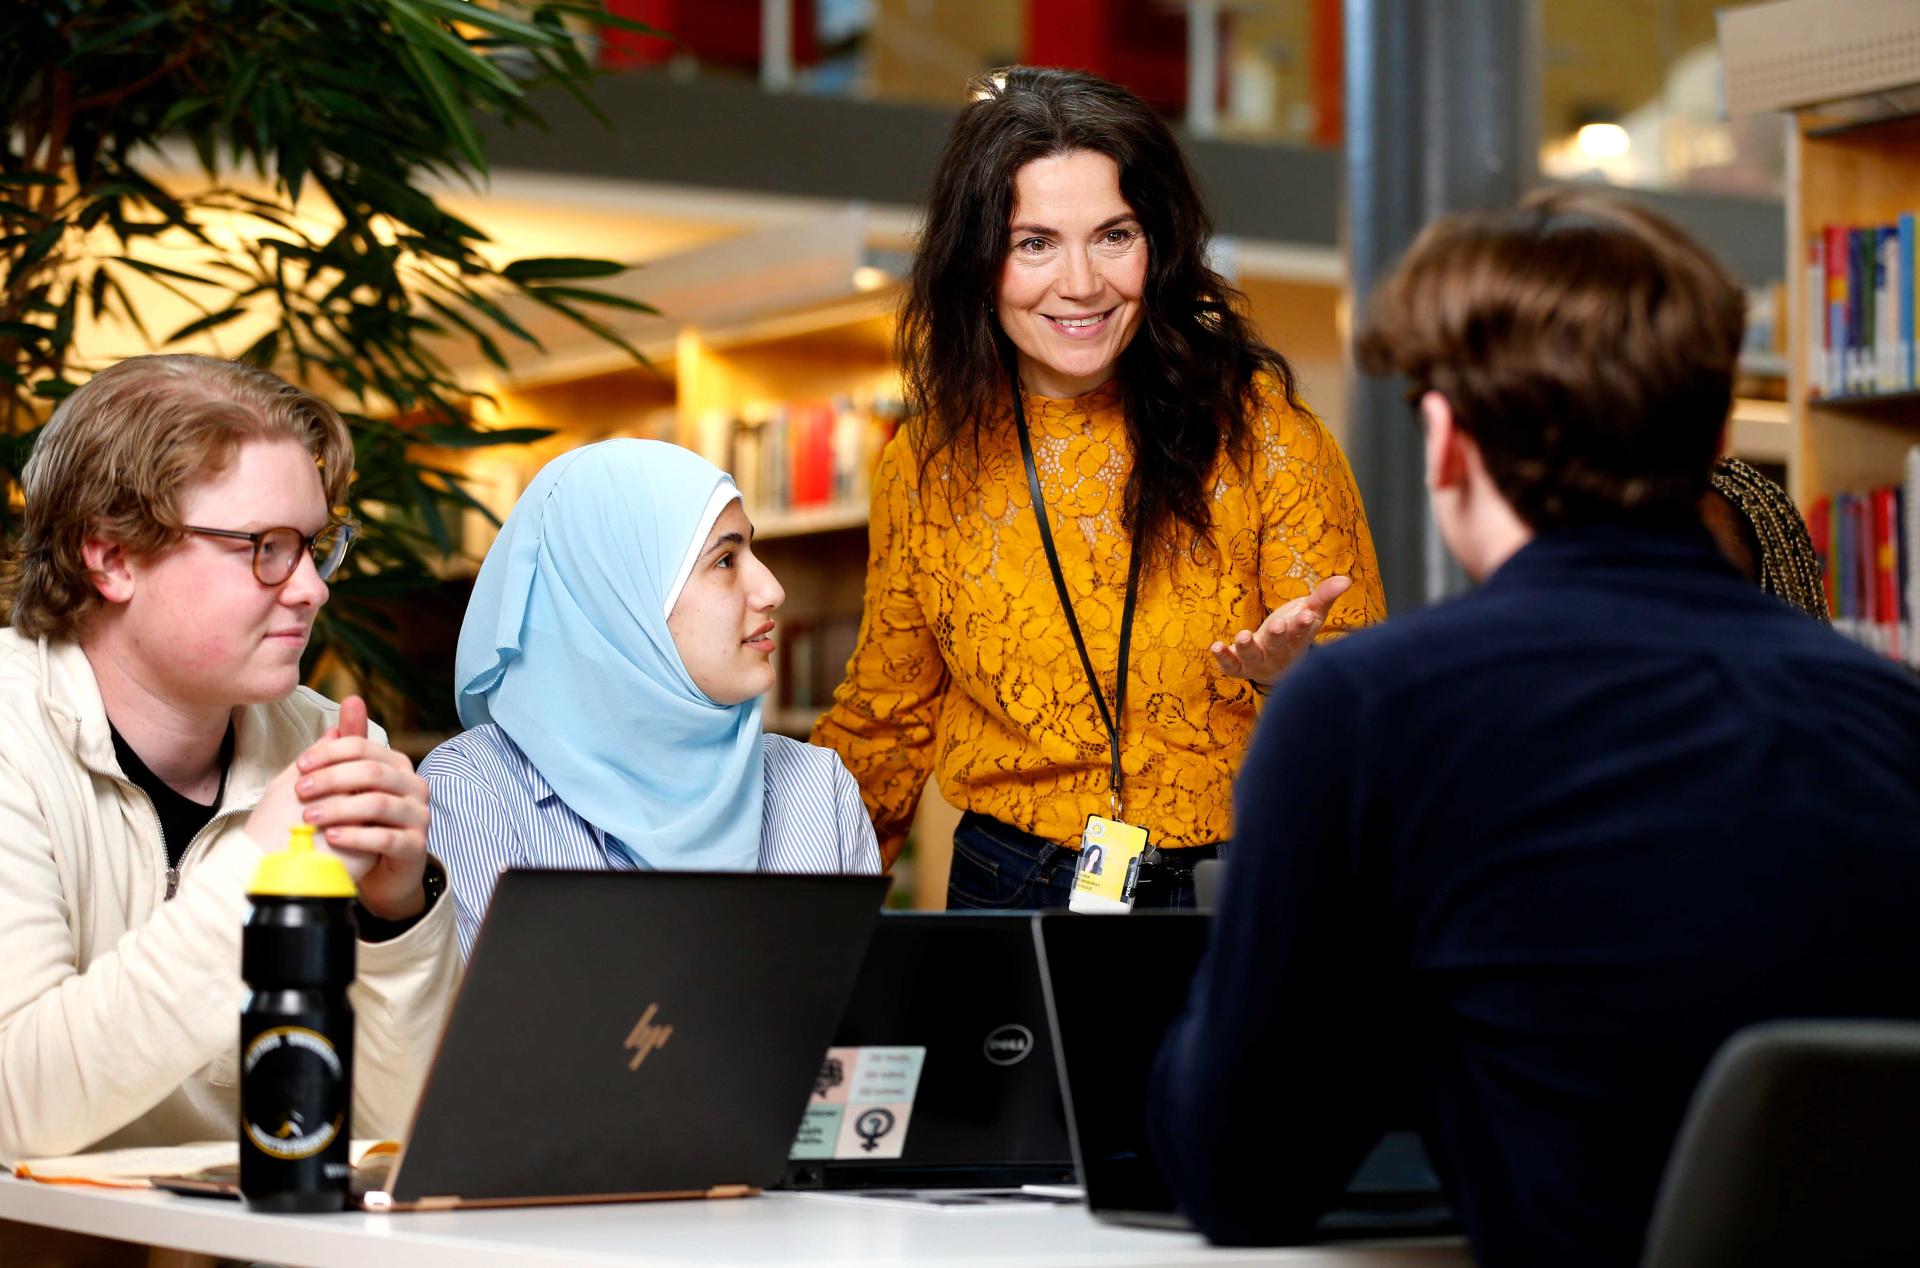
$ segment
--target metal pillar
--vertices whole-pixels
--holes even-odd
[[[761,51],[760,80],[762,88],[771,92],[786,91],[792,87],[794,79],[792,48],[792,0],[761,0]]]
[[[1218,114],[1217,103],[1222,50],[1219,35],[1220,6],[1217,0],[1188,0],[1186,6],[1188,34],[1186,127],[1193,137],[1212,137],[1217,132]]]
[[[1356,328],[1375,285],[1387,276],[1424,223],[1448,211],[1510,204],[1531,186],[1535,175],[1539,105],[1537,0],[1344,0],[1346,64],[1347,243]],[[1404,383],[1358,376],[1350,400],[1349,450],[1379,555],[1390,612],[1406,612],[1465,588],[1467,583],[1438,540],[1425,496],[1420,428],[1406,406]]]

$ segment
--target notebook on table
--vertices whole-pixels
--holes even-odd
[[[1153,1061],[1163,1035],[1184,1007],[1192,977],[1205,949],[1211,917],[1201,912],[1112,916],[1051,914],[1031,916],[1076,1165],[1092,1215],[1112,1223],[1176,1229],[1190,1228],[1150,1155],[1144,1115]],[[1389,1133],[1350,1180],[1344,1201],[1317,1226],[1322,1237],[1424,1236],[1455,1231],[1455,1221],[1416,1136],[1407,1131]],[[1115,1009],[1109,978],[1084,972],[1086,964],[1129,964],[1129,1006]]]
[[[788,1188],[838,1190],[1004,1188],[1033,1183],[1072,1183],[1074,1172],[1033,938],[1027,913],[887,913],[879,919],[854,989],[817,1079],[785,1179]]]

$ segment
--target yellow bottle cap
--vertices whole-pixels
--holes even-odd
[[[300,824],[292,826],[286,851],[265,856],[258,868],[248,893],[257,896],[332,898],[354,898],[357,893],[356,885],[341,859],[334,854],[315,851],[313,825]]]

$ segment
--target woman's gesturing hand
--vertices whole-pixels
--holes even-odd
[[[1309,646],[1324,624],[1330,608],[1353,584],[1348,576],[1332,576],[1321,581],[1312,592],[1278,607],[1255,631],[1241,630],[1231,640],[1214,643],[1210,649],[1223,673],[1248,679],[1262,687],[1270,687]]]

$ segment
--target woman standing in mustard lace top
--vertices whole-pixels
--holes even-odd
[[[1022,67],[981,79],[940,160],[898,337],[913,420],[884,452],[876,478],[865,611],[855,656],[812,741],[835,749],[859,783],[889,864],[898,853],[928,773],[965,816],[955,836],[949,907],[1064,906],[1077,884],[1092,889],[1132,857],[1135,905],[1191,906],[1193,862],[1214,856],[1232,835],[1230,790],[1267,688],[1315,640],[1383,618],[1384,595],[1357,491],[1340,447],[1295,395],[1291,369],[1249,326],[1240,296],[1204,262],[1212,224],[1169,128],[1131,92],[1082,72]],[[1104,847],[1080,854],[1083,833]]]

